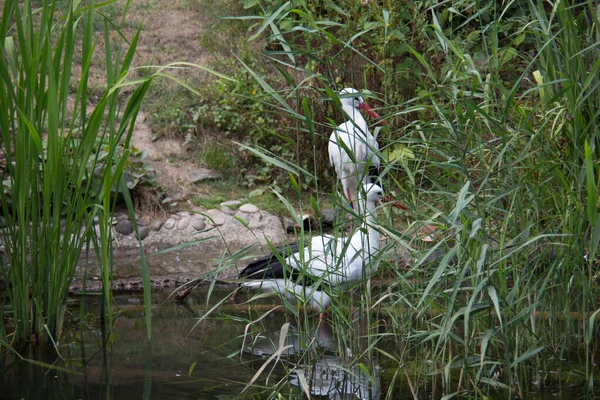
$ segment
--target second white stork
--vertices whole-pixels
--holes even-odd
[[[376,170],[378,175],[380,160],[377,155],[379,148],[377,141],[369,131],[367,123],[360,111],[364,111],[369,115],[385,124],[384,120],[374,111],[368,105],[357,90],[352,88],[345,88],[339,94],[341,104],[344,112],[350,119],[344,123],[339,125],[330,136],[328,148],[330,162],[341,182],[344,193],[356,212],[360,214],[357,192],[362,185],[369,182],[369,169]]]
[[[360,280],[377,269],[379,261],[380,234],[374,226],[376,222],[376,204],[383,199],[383,191],[377,184],[365,184],[366,201],[360,200],[366,204],[360,207],[365,211],[362,229],[357,230],[351,237],[336,238],[330,235],[316,236],[305,242],[306,246],[301,249],[297,243],[277,249],[280,255],[271,254],[254,261],[240,272],[240,278],[245,279],[243,286],[269,292],[278,292],[284,294],[291,300],[300,300],[322,311],[332,303],[332,289],[343,287]]]

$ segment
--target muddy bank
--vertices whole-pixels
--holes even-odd
[[[146,253],[150,273],[152,289],[173,289],[216,270],[223,260],[222,253],[217,251],[212,253],[190,249],[185,249],[164,253]],[[143,289],[141,263],[138,250],[134,256],[130,251],[124,252],[117,251],[115,255],[114,270],[112,284],[113,290],[139,290]],[[100,291],[102,287],[101,272],[101,267],[95,259],[85,260],[82,257],[82,261],[77,268],[74,280],[70,288],[71,292],[92,291]],[[218,275],[219,280],[236,279],[238,266],[232,264]]]

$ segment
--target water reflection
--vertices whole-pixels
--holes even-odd
[[[209,300],[206,290],[194,291],[183,305],[167,300],[167,294],[155,293],[153,297],[152,344],[147,343],[142,293],[115,293],[115,308],[119,313],[109,333],[99,321],[100,307],[90,298],[90,304],[84,304],[85,312],[80,311],[78,301],[68,314],[70,322],[63,335],[60,350],[62,358],[31,348],[25,357],[39,364],[22,361],[12,353],[0,357],[0,399],[56,400],[71,399],[214,399],[307,398],[352,399],[413,399],[410,384],[403,380],[405,369],[385,356],[377,360],[361,357],[362,353],[377,354],[365,338],[372,332],[364,315],[352,315],[352,320],[331,326],[300,313],[300,321],[287,322],[290,317],[278,303],[263,299],[248,306],[225,300],[233,291],[230,287],[214,289]],[[585,382],[576,376],[561,372],[563,379],[556,378],[555,386],[535,386],[523,387],[524,398],[531,400],[551,398],[572,400],[585,397]],[[431,378],[430,370],[410,360],[411,353],[406,358],[413,363],[419,389],[418,398],[439,398],[444,394]],[[390,354],[404,354],[397,342],[381,340],[376,343],[376,347]],[[506,391],[488,389],[487,398],[505,399],[512,395]],[[198,319],[216,304],[220,304],[217,311],[197,325]],[[278,362],[273,358],[267,368],[260,370],[274,353],[283,347]],[[531,377],[522,377],[523,383],[539,379],[537,370],[531,370]],[[241,395],[247,384],[255,378],[254,384]],[[452,383],[455,388],[460,377],[457,373]],[[250,322],[259,319],[259,323],[250,324],[252,329],[245,330]]]
[[[269,398],[274,381],[284,383],[276,388],[284,398],[304,398],[307,391],[314,397],[328,396],[333,399],[376,399],[379,392],[379,371],[368,367],[364,370],[337,340],[329,325],[311,319],[308,328],[297,329],[291,325],[283,335],[281,329],[287,318],[283,310],[261,317],[274,307],[268,299],[256,309],[226,301],[208,318],[197,325],[198,317],[231,294],[231,288],[215,289],[208,303],[206,290],[195,292],[187,298],[185,304],[171,302],[155,294],[153,299],[152,342],[147,343],[141,292],[115,294],[115,303],[119,313],[110,330],[99,321],[100,308],[94,299],[83,299],[86,311],[82,313],[78,308],[69,313],[70,322],[63,335],[60,350],[62,358],[54,354],[30,353],[26,357],[45,366],[22,361],[10,354],[0,359],[0,399],[124,399],[206,399]],[[240,396],[246,386],[281,342],[285,348],[278,362]],[[246,323],[260,317],[261,321],[252,327],[266,333],[245,335]],[[268,372],[271,380],[264,380]]]
[[[334,351],[335,345],[333,338],[331,327],[327,322],[321,321],[312,328],[308,335],[304,334],[291,324],[286,335],[282,338],[282,334],[281,330],[264,333],[259,333],[251,345],[245,347],[244,351],[260,356],[268,356],[274,354],[281,343],[286,349],[283,354],[289,357],[296,355],[311,348]]]
[[[23,361],[10,354],[0,357],[0,399],[120,399],[143,398],[162,399],[235,398],[255,373],[252,367],[230,356],[241,349],[244,324],[218,312],[197,326],[197,317],[202,316],[208,309],[231,293],[231,288],[221,290],[216,289],[207,306],[206,291],[199,291],[188,298],[186,308],[171,302],[165,302],[166,295],[153,297],[152,343],[147,343],[143,307],[141,303],[142,293],[119,293],[115,300],[120,316],[115,319],[111,333],[102,326],[98,317],[100,309],[94,301],[88,304],[84,315],[75,310],[70,316],[72,323],[65,328],[60,349],[62,359],[55,354],[33,353],[24,355],[42,366]],[[274,329],[282,324],[280,318],[265,321],[265,326]]]
[[[244,349],[247,356],[260,356],[266,360],[280,349],[286,349],[280,352],[286,359],[280,360],[288,365],[288,382],[302,392],[308,393],[312,396],[326,397],[332,399],[348,400],[352,399],[369,400],[379,399],[381,394],[380,367],[367,360],[360,361],[353,357],[349,349],[339,350],[330,325],[324,321],[320,321],[310,330],[308,335],[292,326],[287,330],[286,335],[282,338],[282,331],[272,332],[258,335],[252,344]],[[345,353],[339,356],[336,351]]]
[[[357,364],[350,368],[347,368],[347,364],[339,357],[327,355],[320,359],[317,363],[299,369],[290,375],[290,384],[302,388],[303,383],[300,375],[308,378],[308,389],[311,394],[317,396],[326,396],[330,399],[348,400],[353,399],[370,400],[379,399],[381,394],[380,375],[380,370],[379,366],[375,366],[370,373],[364,366]]]

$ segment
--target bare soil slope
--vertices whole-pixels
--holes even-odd
[[[143,25],[134,63],[136,67],[144,66],[155,67],[165,66],[175,62],[183,62],[206,66],[211,58],[208,52],[203,51],[200,44],[201,36],[205,29],[208,21],[197,2],[186,0],[177,1],[156,0],[133,3],[127,14],[127,21],[124,32],[127,37],[132,37],[141,22]],[[132,139],[133,146],[140,150],[148,150],[148,156],[145,161],[150,162],[157,174],[157,184],[166,190],[168,197],[176,199],[189,199],[195,195],[205,192],[198,186],[190,183],[187,177],[189,173],[201,166],[194,162],[184,145],[182,138],[175,135],[159,136],[154,129],[148,115],[140,113]],[[193,87],[209,77],[206,72],[198,68],[179,68],[169,69],[169,73]],[[148,96],[147,102],[161,102],[160,92]]]

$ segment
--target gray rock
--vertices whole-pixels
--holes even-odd
[[[194,214],[191,218],[191,224],[193,228],[197,230],[201,230],[205,229],[206,225],[206,221],[207,219],[204,215]]]
[[[231,217],[225,214],[219,210],[208,210],[206,214],[212,219],[211,224],[215,226],[220,226],[225,224],[228,218],[230,219]]]
[[[146,226],[143,225],[138,227],[138,236],[137,234],[138,239],[143,240],[148,236],[150,229]]]
[[[232,223],[236,228],[243,227],[245,227],[244,223],[242,223],[242,221],[235,217],[234,216]]]
[[[177,229],[179,230],[183,230],[187,228],[190,225],[191,219],[190,217],[183,217],[177,224]]]
[[[133,231],[133,226],[130,220],[120,220],[115,226],[115,230],[119,233],[126,236],[130,235]]]
[[[258,207],[255,206],[255,205],[248,203],[247,204],[243,204],[243,205],[239,207],[239,211],[241,211],[247,213],[255,213],[259,211]]]
[[[224,206],[231,207],[239,206],[242,202],[239,200],[229,200],[231,201],[227,201],[220,203],[220,206]]]
[[[333,227],[335,216],[334,210],[331,208],[327,209],[322,209],[321,212],[321,223],[324,225]]]
[[[204,220],[198,219],[192,219],[192,220],[191,224],[194,229],[198,231],[204,230],[206,227],[206,223]]]
[[[166,222],[164,224],[164,228],[167,229],[172,229],[175,225],[176,224],[176,220],[172,218],[168,218]]]
[[[248,223],[250,219],[250,214],[239,211],[236,213],[235,213],[234,217],[236,217],[235,222],[237,222],[239,224],[244,225],[238,220],[242,220],[246,223]]]
[[[119,221],[129,219],[128,214],[123,212],[117,212],[115,213],[114,214],[114,218],[118,219],[116,220]]]
[[[184,217],[189,217],[190,215],[191,214],[187,211],[180,211],[176,213],[178,214],[177,215],[183,218]]]
[[[141,218],[136,220],[138,226],[148,226],[149,224],[148,220],[145,218]]]
[[[224,213],[224,214],[231,215],[235,215],[236,213],[236,211],[231,209],[230,207],[226,206],[221,206],[220,211]]]
[[[221,226],[225,224],[226,222],[225,218],[219,217],[213,217],[213,220],[210,222],[215,226]]]
[[[157,276],[176,274],[175,270],[186,269],[186,276],[197,275],[198,271],[197,253],[201,253],[204,259],[217,259],[225,248],[235,251],[257,243],[266,248],[267,241],[276,247],[283,244],[288,238],[280,219],[276,216],[264,211],[258,213],[248,214],[247,227],[241,226],[241,223],[231,216],[225,214],[218,209],[206,211],[205,214],[214,220],[219,227],[218,233],[208,220],[204,220],[202,215],[193,214],[189,217],[191,226],[184,230],[175,229],[180,218],[171,218],[168,226],[166,222],[158,232],[149,232],[148,236],[143,240],[144,248],[158,250],[179,245],[191,240],[207,239],[201,243],[193,246],[187,257],[182,255],[186,252],[181,252],[182,260],[173,263],[173,253],[157,256],[156,262],[151,263]],[[134,235],[125,236],[121,235],[115,247],[122,251],[136,250],[135,255],[139,249],[139,239]],[[200,231],[195,229],[201,228],[201,221],[207,225]],[[154,227],[155,222],[154,218],[148,228]],[[236,275],[232,272],[231,279]],[[165,229],[170,225],[172,229]]]
[[[239,210],[236,216],[243,217],[247,216],[246,223],[247,227],[243,227],[240,221],[234,218],[229,217],[224,227],[220,228],[220,232],[222,233],[224,242],[228,244],[228,246],[238,248],[243,243],[250,243],[258,240],[261,244],[266,242],[267,240],[272,243],[280,242],[287,236],[279,217],[265,212],[263,216],[259,219],[259,213],[247,214],[243,215]]]
[[[162,220],[158,219],[152,225],[151,229],[155,231],[159,231],[160,229],[163,225],[164,224]]]
[[[188,181],[194,184],[200,183],[205,180],[217,179],[221,179],[221,174],[217,172],[207,169],[196,169],[189,173],[187,176]]]
[[[281,220],[281,221],[286,232],[290,233],[294,233],[296,228],[298,227],[294,220],[292,218],[285,216],[283,216]]]

